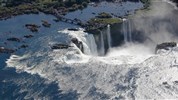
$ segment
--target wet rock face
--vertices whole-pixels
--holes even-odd
[[[70,47],[74,47],[69,45],[70,44],[53,44],[55,45],[51,46],[51,49],[68,49]],[[84,48],[82,42],[80,41],[76,38],[72,38],[71,41],[73,43],[83,52],[84,52]]]
[[[83,53],[84,51],[83,45],[81,41],[77,41],[79,40],[76,38],[72,38],[71,40]]]
[[[156,54],[157,50],[161,49],[168,50],[170,49],[168,48],[172,48],[177,46],[177,43],[175,42],[167,42],[159,44],[156,46],[155,52]]]

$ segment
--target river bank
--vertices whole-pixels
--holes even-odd
[[[76,2],[67,1],[63,2],[65,1],[59,1],[55,0],[51,1],[27,1],[23,0],[19,2],[17,1],[8,1],[0,2],[0,20],[4,20],[10,18],[14,16],[26,14],[39,14],[39,12],[44,12],[42,13],[48,14],[55,15],[54,10],[56,10],[62,15],[64,15],[69,12],[74,11],[78,9],[83,9],[88,6],[89,1],[85,0],[84,0],[80,2],[74,1]]]

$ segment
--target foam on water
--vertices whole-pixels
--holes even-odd
[[[66,29],[61,31],[57,34],[45,34],[37,39],[33,39],[33,43],[29,44],[31,48],[30,48],[20,55],[16,54],[12,55],[6,62],[8,67],[13,67],[19,72],[26,72],[32,74],[36,74],[43,78],[47,79],[48,82],[56,82],[60,90],[61,90],[65,93],[69,93],[71,91],[76,91],[78,95],[78,99],[83,100],[98,100],[109,99],[113,100],[122,99],[173,99],[178,99],[178,78],[177,80],[178,70],[177,62],[178,58],[178,46],[170,50],[160,50],[159,54],[153,54],[149,47],[144,44],[131,44],[127,43],[121,47],[115,48],[111,48],[105,57],[99,57],[90,55],[96,53],[96,47],[93,36],[89,35],[90,34],[84,32],[83,29],[79,29],[79,31],[70,31]],[[59,42],[63,42],[67,43],[73,47],[66,49],[55,50],[51,50],[50,45]],[[70,41],[71,38],[76,38],[83,43],[84,47],[84,54],[72,43]],[[132,36],[127,35],[127,39]]]
[[[81,52],[73,43],[74,47],[64,50],[51,50],[46,48],[44,53],[43,47],[47,46],[42,42],[38,42],[46,39],[49,43],[53,42],[53,39],[49,39],[41,38],[41,40],[36,40],[34,47],[41,44],[41,48],[37,48],[32,51],[34,52],[28,52],[22,56],[16,55],[12,55],[6,62],[8,67],[12,67],[16,68],[17,72],[25,71],[31,74],[37,74],[44,78],[48,79],[49,82],[57,82],[59,87],[64,93],[68,93],[70,91],[77,91],[79,99],[100,99],[98,100],[107,99],[124,99],[157,98],[164,98],[168,95],[168,98],[176,98],[178,95],[176,94],[178,91],[176,90],[173,91],[174,94],[166,94],[171,90],[164,88],[161,82],[165,81],[170,81],[170,83],[176,80],[177,71],[176,67],[170,67],[169,64],[175,65],[173,61],[178,58],[174,53],[178,52],[174,49],[172,54],[170,53],[167,55],[155,55],[150,52],[149,48],[141,44],[136,44],[132,45],[128,44],[123,46],[119,48],[114,48],[108,53],[106,57],[87,56],[87,55],[81,53]],[[82,41],[86,45],[84,49],[89,48],[87,42],[87,34],[81,31],[72,32],[67,30],[62,30],[64,31],[60,31],[60,35],[66,34],[70,37],[74,37]],[[163,95],[159,96],[155,91],[161,92]],[[178,89],[177,85],[170,85],[177,89]],[[146,74],[150,75],[149,78],[145,77]],[[158,73],[167,73],[167,77],[163,74]],[[173,72],[172,75],[168,73]],[[155,79],[154,76],[158,76]],[[144,85],[147,84],[147,87]],[[154,96],[151,95],[154,93]],[[148,92],[144,91],[147,90]]]

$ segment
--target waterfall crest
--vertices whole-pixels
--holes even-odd
[[[131,23],[132,25],[131,20],[127,19],[124,18],[123,21],[122,32],[124,36],[124,41],[125,43],[130,42],[132,42],[132,27]]]

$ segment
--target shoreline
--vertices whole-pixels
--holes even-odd
[[[87,6],[91,5],[95,7],[97,7],[99,2],[100,3],[104,1],[96,2],[85,2],[85,1],[81,4],[75,4],[75,3],[71,6],[58,6],[56,7],[55,5],[51,5],[48,7],[44,7],[47,6],[43,4],[39,5],[41,4],[29,3],[21,4],[17,6],[11,7],[1,7],[0,5],[0,21],[3,20],[5,20],[19,15],[30,14],[37,14],[42,13],[49,14],[55,16],[56,16],[55,11],[56,9],[60,15],[64,16],[69,13],[72,12],[79,10],[83,10],[83,9],[87,8]],[[144,4],[142,5],[146,5],[146,3],[145,3],[141,0],[141,2]],[[112,4],[113,3],[117,1],[112,1]],[[111,2],[111,1],[106,1],[109,3]],[[122,3],[121,1],[120,3]]]
[[[3,20],[5,20],[11,18],[15,16],[27,14],[39,14],[41,12],[46,14],[50,14],[55,16],[55,11],[53,10],[57,10],[61,15],[66,15],[67,13],[75,11],[81,9],[81,10],[87,7],[89,2],[85,2],[85,1],[80,4],[77,4],[75,3],[70,6],[63,5],[57,5],[59,6],[53,5],[51,3],[51,5],[36,3],[24,3],[23,5],[23,3],[16,6],[9,7],[1,6],[0,7],[0,21]],[[56,2],[58,3],[60,4],[60,2]],[[63,3],[62,1],[61,3]]]

